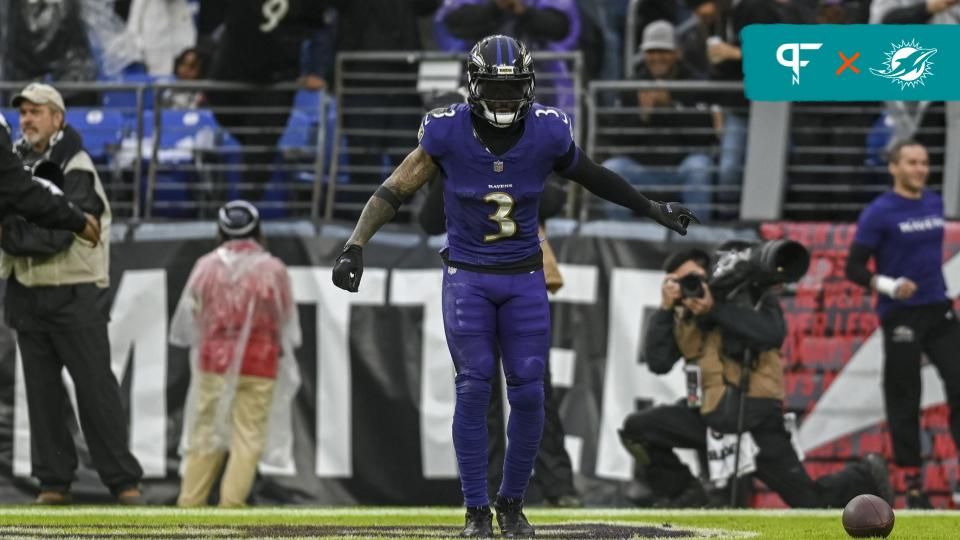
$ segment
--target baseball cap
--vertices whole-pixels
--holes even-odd
[[[227,203],[219,209],[218,218],[218,226],[223,235],[229,238],[245,237],[250,235],[259,225],[260,220],[258,210],[250,203],[244,200],[235,200]]]
[[[644,28],[640,50],[643,52],[650,50],[674,50],[677,48],[676,43],[674,27],[671,23],[665,20],[658,20],[650,23]]]
[[[42,83],[31,83],[24,88],[20,93],[13,97],[11,104],[12,107],[18,107],[24,101],[28,101],[37,104],[49,104],[57,107],[64,112],[66,111],[65,105],[62,96],[55,88],[50,85]]]

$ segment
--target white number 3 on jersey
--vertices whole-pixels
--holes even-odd
[[[556,109],[550,108],[540,108],[535,111],[535,117],[548,116],[553,116],[563,121],[564,124],[566,124],[570,132],[571,138],[573,137],[572,126],[568,117],[565,113]]]

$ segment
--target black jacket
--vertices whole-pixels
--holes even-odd
[[[295,80],[300,72],[300,55],[303,42],[314,31],[324,26],[328,2],[324,0],[287,0],[283,2],[265,2],[261,0],[201,0],[198,30],[201,35],[210,34],[222,23],[224,27],[214,58],[211,77],[216,80],[270,83]],[[264,12],[273,14],[268,20]],[[358,0],[357,4],[366,3]]]
[[[0,146],[0,218],[12,214],[18,214],[44,227],[80,232],[85,228],[86,222],[82,211],[63,197],[54,194],[41,184],[32,180],[31,174],[25,170],[19,157],[8,147]]]
[[[11,136],[9,131],[9,127],[6,122],[5,118],[0,114],[0,148],[4,148],[8,149],[12,148],[12,143]]]
[[[563,40],[569,32],[570,21],[565,13],[557,9],[528,7],[525,13],[519,17],[498,8],[493,2],[465,5],[448,13],[443,22],[450,34],[459,39],[474,42],[492,34],[503,33],[513,36],[534,48],[546,42]]]
[[[104,292],[92,283],[59,286],[25,287],[13,276],[8,280],[4,304],[5,322],[12,328],[22,331],[51,331],[63,326],[78,327],[107,323],[108,319],[106,304],[103,300]],[[9,254],[19,256],[44,257],[53,255],[69,248],[74,240],[73,233],[43,228],[17,215],[8,215],[3,217],[0,247]],[[75,169],[59,178],[47,178],[63,190],[65,198],[86,212],[99,218],[105,210],[104,204],[95,191],[93,173]],[[71,127],[66,126],[61,137],[44,156],[62,169],[78,152],[83,151],[81,136]],[[25,153],[28,147],[21,148]]]
[[[37,225],[16,214],[3,216],[0,237],[0,248],[11,255],[36,257],[53,255],[69,248],[75,238],[72,232],[45,228]],[[59,177],[46,178],[62,190],[66,199],[85,212],[100,219],[105,209],[104,205],[94,188],[94,177],[91,172],[80,170],[73,170]],[[69,125],[64,127],[62,135],[44,157],[62,169],[75,155],[83,150],[82,137]],[[17,149],[24,161],[29,163],[29,145],[20,144]],[[36,176],[44,176],[38,172]]]
[[[336,44],[336,51],[409,51],[422,49],[417,17],[431,15],[441,5],[441,0],[330,0],[330,4],[338,10],[338,18]]]
[[[787,334],[787,328],[778,297],[769,293],[762,300],[758,310],[737,304],[716,301],[712,310],[697,321],[704,330],[719,327],[722,333],[724,354],[735,359],[742,359],[746,348],[758,351],[780,348]],[[681,355],[674,334],[674,311],[659,309],[648,321],[642,354],[643,361],[654,374],[668,374]]]

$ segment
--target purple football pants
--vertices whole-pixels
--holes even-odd
[[[487,485],[487,434],[486,413],[491,395],[491,379],[496,375],[496,357],[500,354],[507,385],[507,396],[511,408],[507,428],[507,446],[499,496],[522,500],[532,473],[542,434],[544,419],[544,368],[550,345],[550,314],[543,271],[506,275],[480,273],[446,267],[443,283],[443,314],[447,341],[456,370],[456,404],[453,423],[453,437],[466,507],[489,505]]]

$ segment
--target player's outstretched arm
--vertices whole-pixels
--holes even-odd
[[[439,168],[422,147],[418,146],[404,160],[384,182],[370,198],[364,208],[354,230],[333,269],[333,281],[336,286],[355,293],[359,286],[363,270],[362,257],[362,248],[377,231],[394,217],[403,200],[412,195],[438,173]]]
[[[650,201],[618,174],[596,163],[575,146],[571,144],[571,150],[561,161],[570,164],[557,171],[559,175],[577,182],[597,196],[630,209],[640,215],[648,217],[662,225],[682,235],[686,235],[686,229],[690,223],[701,223],[692,211],[678,203]]]

